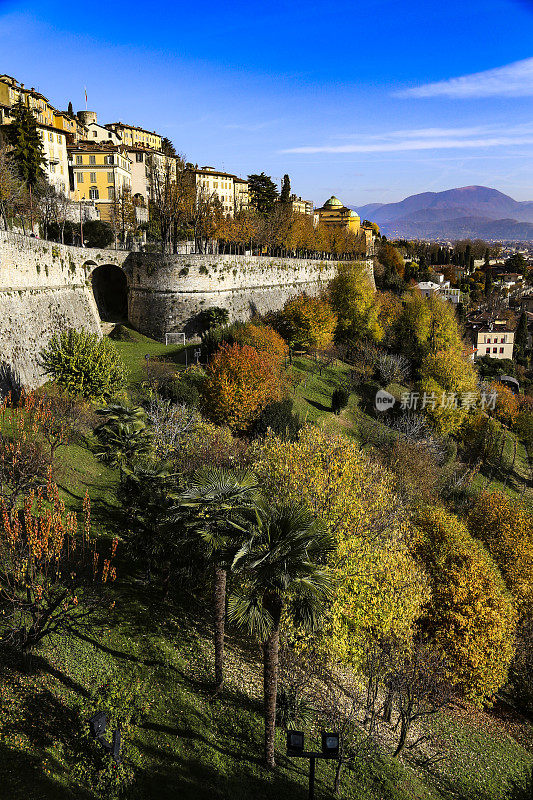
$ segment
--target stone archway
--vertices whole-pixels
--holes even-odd
[[[128,287],[126,273],[119,267],[112,264],[98,266],[91,275],[93,293],[101,320],[108,322],[126,322],[128,315]]]

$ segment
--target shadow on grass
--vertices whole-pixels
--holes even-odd
[[[38,756],[11,749],[4,743],[0,743],[0,797],[4,800],[27,800],[35,798],[42,800],[92,800],[94,796],[81,789],[76,789],[75,793],[63,787],[45,774],[42,765],[41,760]]]

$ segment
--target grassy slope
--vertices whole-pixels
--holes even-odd
[[[110,675],[126,671],[135,674],[150,705],[147,723],[136,731],[132,753],[138,775],[136,797],[146,800],[249,800],[303,800],[307,795],[306,762],[284,758],[282,732],[278,739],[278,769],[272,773],[261,767],[262,724],[260,702],[260,672],[258,648],[230,636],[228,644],[228,689],[216,700],[207,691],[212,665],[209,625],[197,601],[189,602],[186,609],[165,603],[128,575],[125,565],[119,571],[115,608],[83,638],[73,636],[48,643],[39,654],[37,674],[29,679],[0,664],[0,799],[5,800],[90,800],[91,796],[69,786],[62,740],[71,723],[70,708],[87,690],[103,682]],[[502,724],[484,715],[470,714],[466,721],[453,714],[441,720],[439,732],[445,759],[433,772],[417,771],[386,758],[378,764],[366,757],[346,779],[346,797],[356,800],[450,800],[453,796],[469,800],[515,800],[512,787],[531,763],[531,742],[520,742]],[[121,531],[116,498],[117,474],[98,463],[84,447],[74,446],[62,450],[63,471],[60,482],[69,507],[78,509],[87,490],[91,496],[94,527],[101,536]],[[305,387],[298,389],[297,402],[319,421],[328,419],[326,408],[343,365],[337,365],[331,374],[311,375]],[[317,768],[317,800],[330,797],[327,786],[334,765],[320,762]],[[141,374],[146,342],[136,342],[129,352],[131,375]],[[331,423],[345,429],[341,422],[328,416]],[[307,372],[305,363],[294,368]]]

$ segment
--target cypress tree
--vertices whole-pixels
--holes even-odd
[[[516,358],[525,359],[528,345],[528,334],[527,315],[525,311],[523,311],[520,317],[515,336],[515,340]]]
[[[13,108],[14,112],[14,118],[7,130],[7,137],[12,149],[12,156],[15,167],[21,180],[27,188],[29,195],[30,217],[31,228],[33,231],[33,194],[38,185],[47,180],[42,166],[46,163],[41,138],[37,128],[37,121],[32,111],[20,99]]]
[[[20,178],[30,189],[35,189],[36,185],[46,177],[43,168],[45,160],[42,141],[37,128],[37,122],[31,109],[19,100],[13,108],[14,112],[14,118],[7,130],[8,141],[12,148],[12,156]]]
[[[70,102],[69,100],[67,113],[72,116],[74,116],[73,105],[71,101]]]
[[[290,200],[291,187],[289,175],[285,174],[283,178],[283,182],[280,196],[280,200],[282,203],[286,203]]]
[[[491,294],[493,285],[492,278],[492,271],[490,267],[486,269],[485,274],[484,294],[486,298]]]

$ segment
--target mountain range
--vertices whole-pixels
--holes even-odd
[[[470,186],[438,192],[426,192],[410,196],[399,202],[386,204],[376,203],[353,207],[362,219],[368,219],[378,224],[383,234],[392,237],[439,239],[477,238],[503,240],[533,240],[533,201],[518,201],[495,189],[479,186]]]

